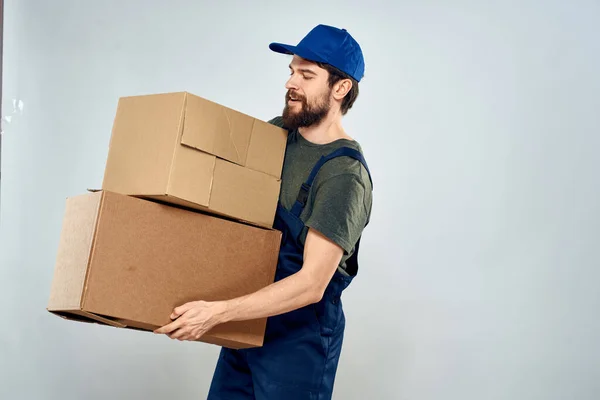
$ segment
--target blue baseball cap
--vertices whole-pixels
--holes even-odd
[[[315,27],[301,40],[297,46],[279,43],[272,43],[268,46],[273,51],[284,54],[297,55],[305,59],[316,62],[325,63],[335,67],[358,81],[363,78],[365,66],[362,51],[359,45],[353,37],[348,33],[346,29],[341,29],[331,26],[320,24]]]

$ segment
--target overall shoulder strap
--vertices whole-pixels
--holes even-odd
[[[323,165],[327,162],[338,157],[344,157],[344,156],[353,158],[360,162],[364,166],[367,171],[371,184],[373,184],[370,172],[364,156],[357,150],[349,147],[342,147],[329,154],[321,157],[315,165],[306,181],[302,184],[295,202],[290,211],[297,217],[299,217],[306,204],[313,182]]]

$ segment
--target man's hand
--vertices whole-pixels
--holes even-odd
[[[168,335],[171,339],[196,341],[198,339],[215,326],[223,322],[224,303],[218,302],[192,301],[184,304],[179,307],[175,308],[170,317],[174,321],[154,331],[154,333]]]

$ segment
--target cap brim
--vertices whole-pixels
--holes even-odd
[[[290,55],[295,54],[296,50],[296,46],[288,45],[280,43],[271,43],[269,46],[270,49],[275,52],[284,54],[288,54]]]
[[[300,48],[296,46],[279,43],[272,43],[268,46],[272,51],[284,54],[292,55],[296,55],[307,60],[317,62],[326,63],[326,61],[309,50],[305,48]]]

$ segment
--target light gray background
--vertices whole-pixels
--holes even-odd
[[[218,349],[209,345],[178,342],[150,334],[64,321],[45,312],[66,198],[100,186],[118,96],[186,90],[266,120],[280,113],[289,58],[268,51],[269,41],[297,42],[317,22],[347,27],[362,44],[366,59],[366,74],[357,103],[344,122],[348,132],[362,143],[375,179],[374,217],[364,236],[360,276],[345,294],[348,329],[335,392],[335,399],[472,400],[590,400],[600,398],[599,285],[600,188],[598,180],[600,136],[600,86],[599,3],[595,1],[455,2],[429,1],[361,2],[271,1],[251,6],[245,2],[6,0],[5,33],[0,261],[0,399],[200,399],[206,396]]]

